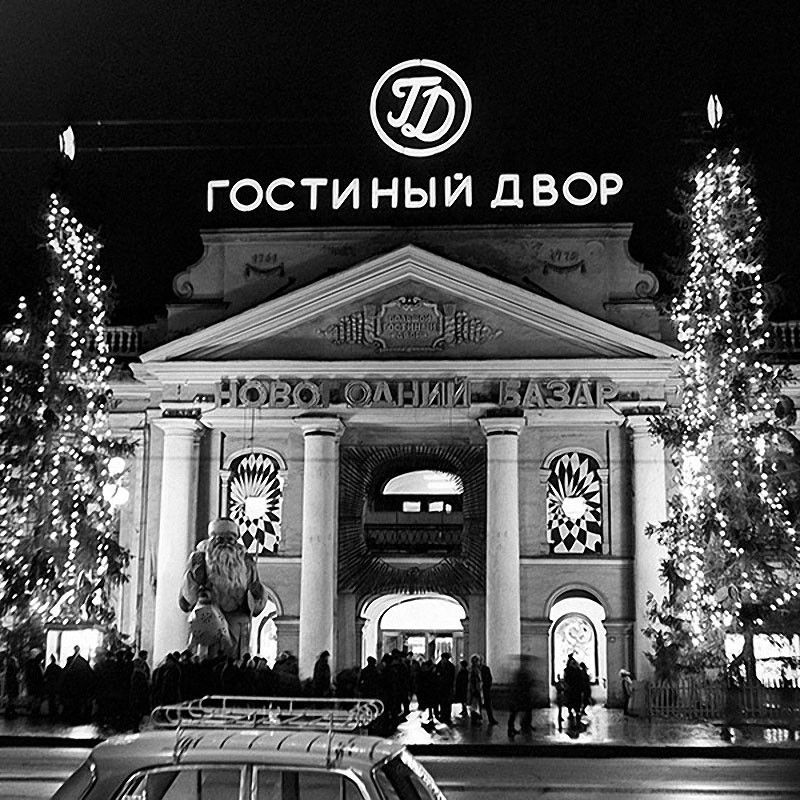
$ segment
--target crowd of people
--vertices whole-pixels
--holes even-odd
[[[460,715],[474,725],[497,725],[492,704],[492,672],[477,654],[456,666],[447,651],[436,661],[396,649],[379,660],[369,657],[365,666],[346,669],[332,677],[327,650],[319,655],[311,677],[302,681],[297,657],[288,651],[281,652],[271,667],[263,657],[246,654],[239,659],[222,656],[201,657],[188,650],[170,653],[152,670],[146,652],[123,646],[113,652],[100,649],[91,665],[77,646],[62,667],[52,655],[46,667],[41,651],[34,651],[21,668],[14,656],[6,655],[0,673],[5,714],[12,717],[22,708],[33,717],[44,715],[75,725],[93,721],[116,730],[138,730],[154,706],[178,703],[211,694],[257,696],[378,698],[384,703],[384,714],[374,727],[375,733],[388,734],[408,715],[415,696],[424,725],[452,724],[452,708],[460,706]]]
[[[566,706],[568,714],[567,719],[569,725],[579,726],[588,706],[593,704],[591,690],[592,681],[586,664],[577,661],[573,654],[569,654],[564,668],[563,677],[558,675],[555,682],[556,692],[556,701],[558,709],[558,726],[561,731],[563,723],[563,710]]]

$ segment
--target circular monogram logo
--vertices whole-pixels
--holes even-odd
[[[466,85],[459,75],[442,63],[425,59],[413,59],[396,65],[385,72],[377,82],[371,95],[370,112],[372,123],[379,136],[391,149],[411,157],[425,157],[441,152],[452,146],[463,134],[469,121],[471,112],[471,98]]]

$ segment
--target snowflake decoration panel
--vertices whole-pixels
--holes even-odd
[[[274,460],[264,453],[254,452],[240,458],[232,465],[228,496],[228,515],[237,522],[242,540],[248,552],[255,556],[266,556],[276,552],[280,541],[283,492],[280,472]]]
[[[547,530],[551,553],[576,555],[587,554],[598,554],[602,552],[602,506],[601,483],[596,462],[590,455],[574,452],[561,455],[551,467],[547,491]],[[580,517],[569,516],[564,509],[569,507],[581,509]]]

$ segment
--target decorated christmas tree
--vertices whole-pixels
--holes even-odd
[[[51,622],[108,625],[113,619],[111,590],[123,577],[129,555],[119,546],[113,501],[123,494],[124,455],[130,452],[129,444],[112,439],[108,424],[110,362],[105,336],[108,289],[100,276],[97,258],[101,246],[93,233],[82,226],[58,196],[52,194],[44,218],[48,260],[47,291],[30,304],[21,298],[12,327],[4,333],[0,366],[0,622],[7,638],[18,639],[20,631],[37,631]]]
[[[792,490],[780,465],[787,433],[776,413],[788,373],[764,357],[769,345],[761,260],[763,223],[753,198],[751,174],[736,148],[712,149],[697,170],[685,204],[690,244],[681,289],[671,309],[682,353],[680,358],[681,386],[677,403],[652,421],[652,431],[663,440],[674,462],[676,490],[669,503],[667,520],[649,531],[667,548],[662,570],[669,590],[663,604],[651,604],[653,658],[658,674],[726,667],[725,638],[727,633],[772,632],[789,629],[797,620],[800,541],[795,525]]]

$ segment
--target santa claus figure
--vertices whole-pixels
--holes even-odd
[[[214,655],[221,653],[237,658],[248,650],[252,618],[262,612],[266,603],[266,591],[258,576],[256,565],[240,540],[237,524],[230,518],[219,518],[209,524],[207,539],[199,543],[191,555],[180,591],[179,604],[183,611],[191,614],[189,620],[190,646],[197,653]]]

